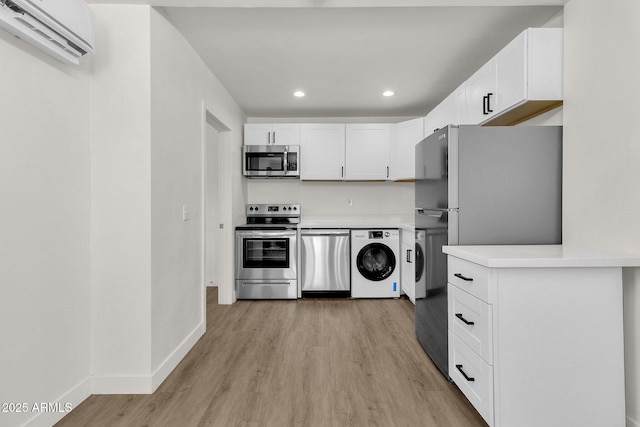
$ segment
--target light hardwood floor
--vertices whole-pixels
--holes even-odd
[[[393,300],[305,299],[294,301],[240,301],[233,305],[217,305],[216,288],[209,288],[207,295],[207,332],[153,395],[93,395],[58,423],[57,427],[72,426],[257,426],[264,427],[311,426],[382,426],[386,427],[433,426],[452,427],[487,426],[455,386],[447,382],[421,348],[413,333],[413,305],[406,299]]]

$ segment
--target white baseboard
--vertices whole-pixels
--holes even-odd
[[[151,385],[151,377],[148,375],[144,376],[91,376],[91,388],[92,394],[151,394],[153,391]]]
[[[93,376],[91,379],[91,390],[92,394],[152,394],[158,387],[168,376],[205,332],[204,323],[202,321],[162,363],[151,375],[135,376]]]
[[[49,427],[53,425],[63,418],[69,411],[75,408],[87,398],[91,395],[91,380],[87,378],[72,388],[67,392],[53,402],[46,402],[51,405],[47,408],[46,404],[42,407],[41,412],[37,412],[33,417],[24,424],[25,427]]]
[[[168,356],[165,360],[155,371],[152,375],[151,380],[152,390],[155,391],[175,368],[191,349],[205,332],[205,323],[201,322],[173,352],[172,354]]]

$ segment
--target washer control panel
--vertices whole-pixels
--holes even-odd
[[[366,230],[352,229],[352,237],[357,239],[372,240],[399,239],[399,229],[386,229]]]

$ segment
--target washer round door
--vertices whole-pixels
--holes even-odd
[[[425,257],[424,252],[420,243],[416,242],[415,245],[415,282],[419,282],[422,278],[425,266]]]
[[[367,279],[373,281],[381,281],[389,277],[394,271],[396,267],[396,258],[393,252],[388,246],[381,243],[370,243],[363,247],[358,254],[356,262],[357,268],[361,275]]]

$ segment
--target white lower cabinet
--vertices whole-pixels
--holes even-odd
[[[492,312],[492,306],[460,289],[452,285],[448,285],[448,312],[450,317],[449,322],[451,331],[472,350],[480,356],[489,364],[493,365]]]
[[[543,267],[489,267],[448,255],[448,307],[449,373],[450,377],[490,426],[508,427],[625,426],[625,407],[622,278],[622,267],[573,265],[565,267],[553,262]]]
[[[450,377],[489,425],[493,425],[494,400],[493,367],[479,356],[451,331],[449,331],[448,336],[450,352],[449,371]]]

